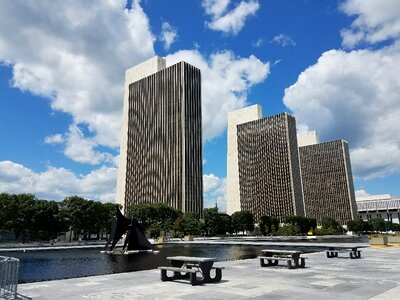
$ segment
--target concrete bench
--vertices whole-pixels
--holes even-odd
[[[350,258],[353,259],[360,259],[361,257],[361,250],[348,249],[348,250],[343,249],[337,250],[327,250],[326,252],[327,258],[333,258],[338,257],[338,253],[349,253]]]
[[[174,256],[172,257],[167,257],[171,262],[171,266],[162,266],[157,268],[161,270],[161,281],[170,281],[178,279],[190,279],[190,283],[193,285],[201,285],[199,284],[218,282],[222,279],[222,271],[223,267],[217,267],[212,264],[217,260],[214,258],[200,257],[178,256]],[[215,276],[211,278],[211,270],[215,270]],[[167,271],[173,272],[173,276],[168,276]],[[201,273],[198,279],[197,273]]]
[[[186,268],[182,268],[165,266],[161,266],[157,268],[162,271],[161,272],[161,281],[165,282],[166,281],[171,281],[179,279],[190,279],[190,283],[195,286],[197,282],[197,278],[196,273],[201,271],[198,269]],[[169,271],[173,272],[173,276],[169,276],[167,275],[167,271]]]
[[[297,260],[292,258],[294,257],[287,255],[283,255],[285,256],[259,256],[260,262],[261,267],[276,266],[277,266],[279,261],[286,261],[288,269],[300,268],[304,268],[305,266],[305,259],[307,259],[307,257],[298,257],[300,258]],[[266,259],[267,263],[265,261]],[[300,259],[300,264],[299,262]]]
[[[197,268],[198,266],[199,265],[191,264],[187,264],[184,266],[189,267],[193,267]],[[224,267],[220,267],[212,266],[211,269],[221,269],[222,270],[226,268]]]

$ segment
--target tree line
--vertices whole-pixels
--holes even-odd
[[[78,196],[73,196],[67,197],[61,202],[37,199],[35,195],[31,194],[16,194],[0,193],[0,230],[11,231],[15,233],[15,237],[22,242],[31,241],[48,241],[56,238],[60,234],[69,231],[75,233],[70,239],[77,239],[79,235],[88,238],[93,234],[104,234],[110,232],[111,220],[115,213],[115,204],[111,203],[103,203],[91,200],[88,200]]]
[[[255,227],[254,216],[250,211],[242,211],[236,212],[230,216],[224,213],[220,213],[216,207],[204,209],[202,217],[194,213],[185,213],[161,203],[156,204],[141,204],[128,207],[128,215],[134,216],[142,226],[150,238],[155,238],[167,233],[175,237],[182,237],[186,235],[219,236],[230,234],[247,233],[258,235],[273,235],[290,236],[311,234],[320,235],[331,235],[342,234],[346,231],[336,220],[329,218],[322,219],[322,226],[317,227],[316,219],[298,216],[288,216],[282,220],[269,216],[260,217],[259,223]],[[111,221],[116,212],[116,205],[112,203],[103,203],[76,196],[67,197],[61,202],[37,199],[34,194],[16,194],[0,193],[0,230],[14,232],[17,239],[23,242],[28,241],[48,241],[65,232],[74,233],[66,239],[73,240],[79,237],[86,239],[90,238],[93,234],[99,236],[110,233],[111,227]],[[348,222],[347,229],[358,234],[366,232],[400,231],[400,225],[380,219],[372,219],[368,221],[357,219]]]
[[[399,232],[400,230],[400,224],[395,223],[388,221],[383,220],[385,219],[379,218],[373,218],[375,219],[370,219],[366,221],[359,219],[353,220],[348,222],[347,225],[347,229],[357,234],[365,233],[380,232],[385,232],[390,231]]]

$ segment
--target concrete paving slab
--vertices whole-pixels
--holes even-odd
[[[273,267],[260,267],[258,259],[254,259],[218,262],[218,265],[225,267],[221,283],[208,284],[201,286],[191,286],[188,281],[170,282],[161,282],[159,270],[151,270],[53,281],[22,284],[18,286],[18,292],[27,297],[40,300],[55,299],[202,299],[320,299],[328,300],[333,299],[397,299],[400,292],[400,247],[380,248],[382,249],[364,248],[362,259],[351,259],[343,257],[335,258],[327,258],[325,253],[315,253],[307,254],[306,268],[290,270],[283,266]]]

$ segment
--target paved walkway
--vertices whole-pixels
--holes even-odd
[[[253,259],[221,262],[217,265],[224,266],[222,282],[218,283],[192,287],[187,281],[175,282],[161,282],[159,270],[152,270],[82,278],[24,284],[18,285],[18,292],[27,297],[35,299],[192,299],[321,299],[325,300],[334,299],[399,299],[400,291],[400,247],[390,247],[381,249],[362,248],[362,259],[351,260],[343,252],[339,258],[327,259],[325,253],[317,253],[307,254],[306,268],[289,270],[284,266],[261,268],[258,259]]]

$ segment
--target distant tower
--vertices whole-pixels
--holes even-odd
[[[284,216],[295,215],[304,216],[304,208],[299,161],[295,119],[286,113],[277,115],[237,125],[238,164],[239,172],[240,204],[240,210],[250,210],[255,216],[256,222],[263,215],[278,217],[282,220]]]
[[[237,211],[241,210],[240,200],[239,179],[238,149],[237,136],[237,125],[262,118],[262,107],[259,105],[253,105],[229,113],[228,116],[227,143],[227,213],[230,215]]]
[[[165,68],[166,64],[163,58],[155,57],[126,71],[126,75],[120,160],[117,185],[116,202],[122,204],[126,210],[130,205],[144,203],[163,203],[185,212],[195,212],[201,214],[203,209],[202,160],[201,90],[201,77],[200,70],[184,62]]]
[[[357,218],[357,212],[350,159],[348,145],[346,141],[342,140],[338,140],[324,143],[320,143],[299,147],[304,197],[305,209],[306,216],[316,218],[318,223],[321,224],[321,220],[326,217],[334,218],[343,225],[348,221]]]

